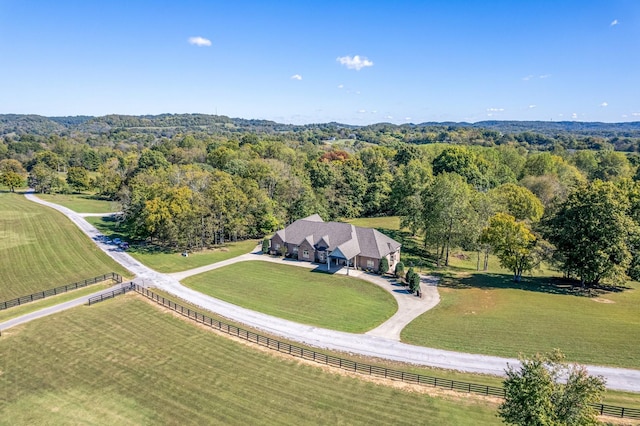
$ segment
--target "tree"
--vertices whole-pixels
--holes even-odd
[[[410,285],[411,279],[416,273],[413,267],[410,267],[405,276],[405,281],[406,285]]]
[[[421,278],[419,274],[414,272],[411,276],[410,279],[409,283],[410,291],[417,294],[420,290],[420,286]]]
[[[435,245],[438,267],[441,260],[445,259],[445,267],[448,265],[450,247],[460,245],[463,241],[471,239],[468,234],[474,228],[469,226],[475,213],[471,205],[471,188],[462,177],[454,173],[440,173],[434,180],[421,194],[421,228],[425,237],[425,245],[430,244]]]
[[[487,188],[489,185],[487,178],[480,166],[485,166],[481,160],[472,152],[467,147],[453,146],[449,146],[442,151],[433,161],[433,171],[434,175],[438,175],[442,173],[455,173],[461,176],[470,184],[476,188]]]
[[[4,159],[0,161],[0,183],[8,187],[11,192],[15,192],[15,188],[22,186],[27,174],[21,163],[19,161],[12,159]]]
[[[386,257],[382,257],[379,264],[379,273],[383,275],[387,273],[389,269],[389,263],[387,258]]]
[[[403,262],[398,262],[395,267],[395,274],[396,278],[402,278],[405,272],[405,267]]]
[[[538,354],[530,359],[520,357],[521,367],[517,369],[509,365],[506,371],[507,377],[504,382],[505,400],[499,407],[499,415],[505,423],[516,425],[580,425],[597,425],[596,412],[590,405],[600,401],[605,388],[604,378],[597,376],[590,376],[584,366],[566,363],[562,353],[557,350],[553,353],[544,355]]]
[[[36,192],[43,193],[50,193],[53,188],[60,186],[59,178],[57,176],[56,171],[51,169],[43,163],[39,163],[32,168],[29,177],[29,186],[33,188]]]
[[[141,152],[140,157],[138,161],[138,168],[142,170],[152,168],[168,168],[169,164],[164,155],[158,150],[154,150],[146,149]]]
[[[0,173],[0,183],[10,188],[10,192],[15,192],[15,188],[22,186],[24,182],[24,177],[17,173],[12,171],[7,171],[9,172],[4,172]]]
[[[544,208],[540,200],[527,188],[511,183],[507,183],[491,190],[489,193],[496,205],[498,210],[512,215],[518,220],[528,220],[532,222],[538,222],[543,214]]]
[[[597,284],[604,279],[616,284],[626,279],[626,273],[631,260],[630,244],[637,231],[638,227],[628,215],[629,203],[628,196],[611,182],[594,181],[591,185],[582,187],[570,194],[566,201],[560,205],[556,213],[545,220],[544,236],[556,247],[555,258],[561,265],[567,276],[577,276],[583,284]]]
[[[90,185],[90,181],[88,172],[85,168],[79,167],[69,167],[67,171],[67,175],[66,180],[71,187],[77,191],[80,191],[88,189]]]
[[[269,251],[270,245],[270,241],[268,238],[264,238],[262,244],[262,251],[263,253],[267,253]]]
[[[520,282],[524,272],[534,269],[540,262],[542,257],[540,251],[536,250],[536,238],[529,228],[524,222],[516,221],[514,217],[505,213],[498,213],[489,219],[489,224],[482,232],[481,241],[490,245],[498,257],[502,266],[512,271],[514,275],[514,282]]]

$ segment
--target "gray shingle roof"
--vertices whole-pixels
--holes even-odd
[[[337,248],[349,259],[359,255],[378,259],[397,250],[401,245],[396,241],[372,228],[357,227],[347,223],[335,222],[324,222],[320,216],[316,214],[306,218],[298,220],[276,233],[287,243],[299,245],[306,240],[314,246],[323,241],[329,245],[328,250],[332,251]]]

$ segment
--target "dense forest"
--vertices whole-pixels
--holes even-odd
[[[300,217],[318,213],[326,219],[398,215],[405,226],[422,239],[439,263],[447,264],[451,248],[497,253],[503,265],[512,270],[516,280],[543,260],[554,260],[567,276],[579,278],[583,283],[617,283],[640,274],[640,261],[637,248],[640,243],[640,171],[640,123],[502,122],[351,126],[332,123],[299,126],[197,114],[152,116],[56,117],[0,115],[0,180],[12,190],[27,183],[38,192],[91,191],[106,199],[121,201],[123,208],[122,222],[132,238],[173,247],[197,249],[232,239],[265,235]]]

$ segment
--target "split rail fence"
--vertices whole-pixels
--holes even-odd
[[[48,297],[64,293],[73,290],[97,283],[109,280],[112,280],[117,283],[122,283],[123,279],[119,274],[112,272],[111,273],[105,274],[74,283],[46,290],[6,301],[0,302],[0,310],[2,310],[28,303]]]

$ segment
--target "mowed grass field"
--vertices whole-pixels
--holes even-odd
[[[55,210],[28,201],[22,194],[0,193],[0,275],[1,279],[0,292],[0,300],[5,300],[89,278],[113,271],[127,277],[128,272],[96,247],[94,243],[63,215]]]
[[[360,380],[286,358],[278,357],[215,334],[165,312],[131,294],[90,307],[81,307],[7,331],[0,340],[1,369],[0,404],[1,422],[8,424],[182,424],[388,424],[487,425],[499,424],[494,405],[451,396],[433,397]]]
[[[248,261],[235,264],[184,279],[183,284],[193,289],[231,303],[260,312],[301,323],[337,330],[357,333],[364,332],[376,327],[389,318],[397,311],[397,304],[394,298],[380,287],[366,281],[341,275],[332,275],[300,267],[276,264],[258,261]]]
[[[230,242],[220,246],[196,252],[190,252],[188,257],[183,257],[180,251],[174,251],[153,245],[141,246],[132,245],[127,251],[132,256],[145,265],[160,272],[167,273],[184,271],[235,257],[251,252],[262,241],[250,239],[236,242]],[[127,240],[126,236],[112,217],[87,217],[86,220],[93,225],[105,235],[111,237],[117,237]]]
[[[91,195],[83,194],[37,194],[37,196],[43,200],[61,205],[79,213],[108,213],[120,211],[121,206],[116,202],[98,199]]]
[[[622,291],[605,293],[592,297],[574,295],[563,287],[552,285],[550,277],[536,278],[526,278],[522,285],[512,283],[510,275],[474,273],[460,274],[450,277],[445,277],[440,287],[441,303],[415,320],[404,329],[401,336],[403,341],[424,346],[467,352],[513,357],[521,353],[529,355],[558,348],[564,352],[570,361],[640,369],[640,353],[638,345],[640,341],[640,293],[638,283],[632,283]]]

